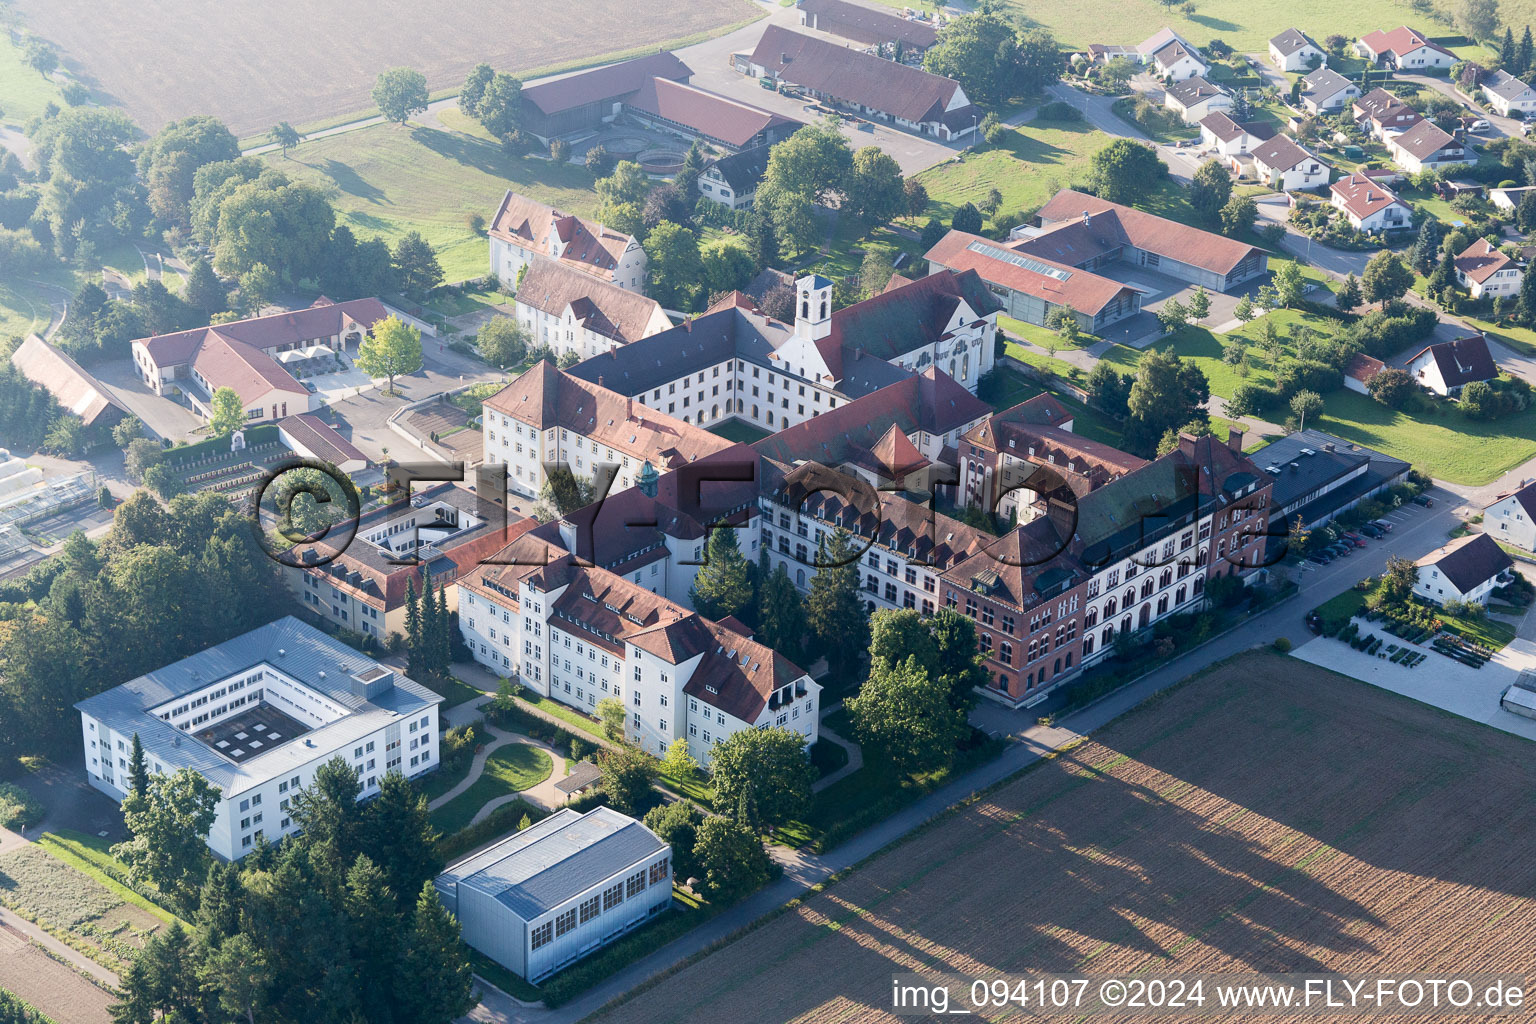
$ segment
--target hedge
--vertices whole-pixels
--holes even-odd
[[[437,844],[437,853],[445,864],[453,862],[464,854],[495,839],[505,833],[515,832],[525,814],[533,823],[539,821],[550,813],[522,799],[517,799],[499,807],[484,819],[440,839]]]
[[[228,437],[218,437],[183,446],[175,447],[165,450],[165,458],[167,462],[178,463],[230,453],[230,441]],[[244,428],[245,439],[247,450],[261,445],[280,442],[279,431],[277,425],[268,423]]]
[[[35,797],[17,785],[10,783],[0,783],[0,827],[15,829],[29,827],[41,820],[44,813],[44,807]]]

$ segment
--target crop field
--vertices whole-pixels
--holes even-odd
[[[685,5],[668,0],[592,0],[563,4],[518,0],[487,4],[471,0],[439,0],[431,5],[400,0],[337,0],[319,5],[298,0],[235,0],[214,4],[190,0],[104,7],[93,0],[16,0],[13,5],[27,29],[57,45],[67,65],[106,102],[121,104],[145,130],[154,131],[168,120],[206,112],[222,118],[239,137],[265,131],[281,119],[298,125],[368,108],[375,76],[385,68],[404,65],[422,70],[432,91],[458,87],[471,66],[482,61],[522,75],[638,48],[670,46],[760,16],[755,4],[737,0]]]
[[[1529,742],[1274,653],[1256,652],[1225,662],[1123,717],[1089,740],[1035,767],[861,866],[833,886],[595,1019],[628,1024],[732,1020],[890,1022],[891,975],[896,972],[987,973],[1400,972],[1523,971],[1536,936],[1536,863],[1526,854],[1536,806],[1528,799],[1536,774]],[[1137,1018],[1101,1008],[1091,1019],[1104,1022]]]
[[[130,903],[86,875],[36,846],[23,846],[0,856],[0,903],[16,911],[110,969],[121,971],[141,947],[147,936],[163,924],[161,917]]]
[[[108,1024],[112,1020],[108,1007],[116,1001],[113,995],[72,971],[60,969],[43,951],[11,932],[0,930],[0,987],[28,1003],[35,1009],[60,1024]]]

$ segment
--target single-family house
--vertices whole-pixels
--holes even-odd
[[[1270,126],[1255,122],[1238,124],[1226,113],[1219,110],[1205,116],[1200,121],[1202,147],[1214,150],[1224,156],[1231,156],[1248,153],[1252,148],[1274,137],[1276,131]]]
[[[1429,345],[1410,358],[1405,367],[1418,383],[1440,396],[1453,397],[1458,395],[1466,384],[1475,381],[1488,381],[1498,378],[1499,370],[1488,349],[1484,336],[1479,333],[1467,337]]]
[[[1124,58],[1138,64],[1147,64],[1150,59],[1150,54],[1143,54],[1135,45],[1093,43],[1089,45],[1084,54],[1090,63],[1104,65],[1117,58]]]
[[[1361,94],[1359,86],[1336,71],[1326,67],[1322,67],[1313,71],[1302,80],[1301,102],[1305,108],[1313,113],[1327,113],[1343,109]]]
[[[1297,28],[1290,28],[1269,40],[1269,53],[1273,64],[1281,70],[1287,72],[1295,72],[1315,67],[1325,59],[1324,51]]]
[[[1490,106],[1506,117],[1524,117],[1536,110],[1536,91],[1527,83],[1503,70],[1497,70],[1484,76],[1479,84],[1483,96]]]
[[[1416,174],[1427,168],[1440,168],[1468,162],[1469,157],[1466,145],[1461,140],[1440,128],[1432,121],[1424,119],[1399,134],[1386,134],[1384,142],[1394,162],[1407,173]]]
[[[1525,480],[1517,490],[1500,494],[1483,509],[1483,528],[1485,533],[1495,537],[1498,541],[1516,546],[1524,550],[1536,552],[1536,481]]]
[[[1355,121],[1373,137],[1383,140],[1386,134],[1405,131],[1424,119],[1422,115],[1402,101],[1399,97],[1383,88],[1378,87],[1354,100],[1351,108]]]
[[[1376,30],[1359,39],[1353,46],[1357,54],[1374,62],[1404,70],[1417,70],[1427,68],[1448,68],[1458,59],[1449,50],[1431,41],[1422,33],[1405,25],[1389,31]]]
[[[1256,176],[1260,182],[1278,191],[1288,191],[1320,187],[1327,184],[1331,169],[1319,159],[1285,135],[1277,135],[1252,150],[1252,157]]]
[[[1514,187],[1496,188],[1490,189],[1488,195],[1493,206],[1497,209],[1508,212],[1514,212],[1519,206],[1528,192],[1536,191],[1536,186],[1512,186]]]
[[[1383,361],[1362,352],[1354,355],[1344,368],[1344,386],[1348,389],[1364,394],[1369,394],[1369,382],[1386,367]]]
[[[1158,75],[1168,82],[1180,81],[1191,77],[1204,76],[1209,69],[1209,65],[1200,57],[1198,49],[1170,28],[1164,28],[1137,47],[1145,63],[1150,63]]]
[[[1212,112],[1230,110],[1233,105],[1233,98],[1226,92],[1198,75],[1169,84],[1165,90],[1164,106],[1179,113],[1186,123],[1195,124]]]
[[[1362,174],[1354,173],[1330,185],[1331,205],[1342,212],[1356,230],[1372,233],[1405,230],[1412,227],[1412,209],[1389,189]]]
[[[771,147],[764,146],[716,159],[698,175],[697,188],[702,195],[733,210],[751,208],[755,193],[765,174]]]
[[[1491,535],[1485,532],[1456,539],[1417,560],[1418,577],[1413,591],[1415,595],[1438,605],[1453,601],[1486,604],[1493,591],[1499,586],[1502,575],[1513,567],[1513,560],[1501,549]]]
[[[1522,283],[1524,271],[1517,263],[1485,238],[1479,238],[1454,258],[1455,272],[1458,283],[1467,288],[1473,298],[1511,296],[1519,292]]]

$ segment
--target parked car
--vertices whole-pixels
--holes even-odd
[[[1372,522],[1372,525],[1385,532],[1388,533],[1392,532],[1394,528],[1393,524],[1388,521],[1379,519]]]
[[[1482,132],[1490,130],[1490,125],[1488,121],[1484,119],[1471,119],[1467,127],[1471,132]]]
[[[1318,551],[1307,557],[1313,562],[1321,565],[1325,565],[1331,563],[1333,557],[1322,551]]]
[[[1379,527],[1372,523],[1368,523],[1361,526],[1360,530],[1365,535],[1374,539],[1379,539],[1385,535],[1385,532]]]
[[[1353,554],[1353,546],[1337,541],[1334,545],[1330,546],[1329,550],[1337,553],[1338,555],[1347,557]]]
[[[1419,494],[1412,499],[1414,503],[1424,507],[1429,508],[1434,506],[1434,499],[1425,494]]]
[[[1363,538],[1360,534],[1353,532],[1347,532],[1342,535],[1345,539],[1351,542],[1357,547],[1362,547],[1366,546]]]

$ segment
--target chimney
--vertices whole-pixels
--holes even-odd
[[[1227,442],[1228,446],[1231,451],[1241,453],[1243,448],[1244,430],[1234,426],[1229,431]]]
[[[605,379],[601,373],[597,382],[597,387],[604,387],[604,383]]]
[[[692,317],[686,315],[683,324],[686,332],[691,333]]]
[[[631,420],[633,419],[633,412],[634,404],[632,396],[628,396],[626,400],[626,419]]]
[[[1082,223],[1085,227],[1090,225],[1091,219],[1091,213],[1085,210],[1082,214]]]
[[[1194,457],[1199,440],[1199,438],[1194,434],[1182,431],[1179,434],[1179,450],[1188,457]]]

